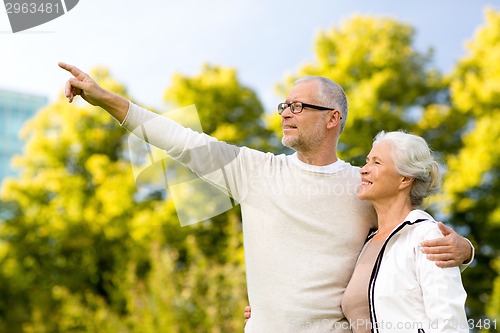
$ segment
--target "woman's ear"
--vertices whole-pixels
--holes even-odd
[[[401,181],[400,188],[401,189],[403,189],[411,185],[414,180],[415,179],[411,177],[407,177],[403,176]]]

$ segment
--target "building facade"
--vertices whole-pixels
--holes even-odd
[[[48,101],[46,97],[10,91],[0,89],[0,184],[5,177],[16,175],[16,171],[11,167],[11,160],[14,155],[21,154],[23,149],[24,143],[19,137],[19,133],[26,121],[35,115],[38,110],[46,105]]]

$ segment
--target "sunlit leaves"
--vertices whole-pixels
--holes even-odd
[[[223,141],[255,147],[262,147],[271,133],[264,130],[264,124],[262,118],[264,111],[262,105],[254,91],[240,83],[235,69],[205,64],[202,69],[200,74],[191,77],[180,74],[173,75],[172,84],[165,92],[165,99],[177,107],[183,107],[188,105],[195,104],[201,123],[204,132],[212,135]]]
[[[476,258],[477,266],[463,273],[465,283],[473,297],[469,297],[468,303],[475,316],[485,315],[486,309],[498,309],[499,292],[498,281],[500,271],[497,264],[500,253],[498,238],[500,234],[500,195],[500,155],[498,147],[500,140],[500,64],[500,13],[487,9],[485,24],[477,30],[472,40],[467,43],[468,52],[458,63],[450,78],[450,86],[452,107],[455,111],[455,119],[464,124],[462,130],[455,132],[461,134],[461,146],[459,151],[451,154],[448,159],[448,171],[445,181],[445,188],[450,204],[448,208],[451,221],[458,225],[465,225],[470,232],[469,237],[477,246]],[[488,315],[497,318],[498,312],[488,310]]]

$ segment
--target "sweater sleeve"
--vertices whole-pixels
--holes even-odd
[[[242,148],[220,141],[208,135],[191,130],[164,116],[154,113],[134,104],[130,103],[128,112],[121,126],[125,128],[144,141],[156,147],[165,151],[167,155],[186,166],[197,175],[218,188],[226,192],[237,200],[241,198],[246,180],[244,166],[240,157]]]
[[[170,156],[175,159],[179,159],[182,154],[194,148],[207,146],[211,142],[217,141],[216,139],[204,134],[198,133],[188,128],[182,126],[176,122],[166,117],[152,112],[130,102],[128,112],[121,126],[125,128],[141,139],[154,146],[164,150]]]
[[[425,255],[418,248],[415,250],[416,256],[416,270],[417,278],[421,287],[426,312],[431,321],[430,328],[430,332],[469,332],[465,309],[466,292],[462,284],[459,267],[443,268],[438,267],[434,262],[427,259]],[[438,238],[443,236],[436,226],[419,237],[421,241]]]

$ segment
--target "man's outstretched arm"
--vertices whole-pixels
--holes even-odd
[[[444,237],[422,242],[422,252],[426,254],[428,259],[436,262],[436,265],[440,267],[452,267],[470,263],[472,261],[474,249],[471,243],[465,238],[457,234],[453,229],[446,226],[441,222],[437,222],[440,229],[444,236]]]
[[[92,105],[101,107],[109,113],[122,124],[127,114],[129,106],[129,101],[122,97],[99,86],[90,76],[74,66],[59,61],[59,66],[73,75],[74,77],[68,80],[65,87],[65,95],[71,104],[75,96],[79,95],[86,101]]]

